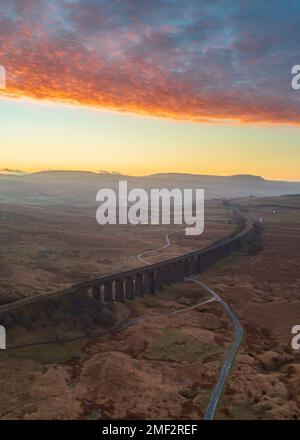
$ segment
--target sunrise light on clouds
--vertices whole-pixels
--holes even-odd
[[[0,135],[4,151],[1,165],[32,170],[43,168],[115,169],[134,174],[163,171],[176,171],[226,174],[241,171],[264,175],[275,178],[297,179],[299,175],[295,165],[299,159],[300,94],[291,88],[291,69],[299,60],[300,30],[299,26],[300,4],[294,1],[267,3],[256,0],[251,2],[229,1],[175,1],[171,0],[87,1],[2,0],[0,6],[0,62],[7,70],[7,89],[1,91],[0,122],[4,123]],[[17,120],[22,128],[16,134],[13,129]],[[46,147],[52,150],[46,154],[40,154]],[[45,106],[38,105],[44,100]]]

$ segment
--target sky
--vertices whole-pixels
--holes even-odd
[[[185,172],[222,175],[248,173],[272,179],[300,180],[300,92],[291,88],[291,68],[300,62],[299,48],[300,34],[300,2],[296,0],[277,0],[262,2],[258,0],[206,0],[52,0],[0,0],[0,64],[6,68],[6,89],[0,91],[0,169],[35,171],[47,169],[80,169],[96,171],[104,170],[139,175],[160,172]]]

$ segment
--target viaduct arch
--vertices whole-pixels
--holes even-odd
[[[82,283],[74,285],[68,289],[51,293],[42,293],[31,298],[22,299],[15,302],[0,306],[0,318],[2,313],[11,311],[25,304],[32,304],[64,295],[73,295],[83,300],[89,296],[100,303],[124,302],[134,300],[135,297],[140,297],[148,294],[152,295],[164,286],[182,281],[187,277],[200,273],[239,249],[243,244],[255,230],[256,226],[253,224],[252,220],[244,216],[237,210],[234,214],[235,219],[239,225],[239,232],[232,236],[227,237],[208,247],[180,256],[138,268],[104,276]]]

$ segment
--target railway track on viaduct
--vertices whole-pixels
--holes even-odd
[[[136,297],[143,296],[147,294],[153,294],[164,286],[182,281],[186,278],[200,273],[240,249],[243,245],[255,231],[255,226],[250,218],[242,215],[238,209],[234,214],[237,225],[237,231],[231,236],[226,237],[207,247],[189,253],[156,263],[125,271],[101,276],[97,278],[81,283],[74,285],[69,288],[53,292],[41,293],[32,297],[19,300],[0,306],[0,323],[3,315],[13,311],[23,306],[39,303],[54,298],[67,295],[72,296],[90,297],[102,303],[123,302],[132,300]]]

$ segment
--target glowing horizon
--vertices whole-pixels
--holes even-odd
[[[109,170],[131,175],[143,175],[161,172],[174,172],[221,175],[252,174],[275,180],[300,180],[300,94],[291,88],[291,67],[298,63],[300,31],[299,25],[300,5],[290,0],[277,4],[276,8],[257,0],[246,6],[230,0],[224,8],[224,2],[156,0],[134,0],[111,2],[99,0],[67,0],[14,2],[3,0],[0,6],[0,62],[6,69],[6,90],[0,90],[0,169],[8,168],[35,171],[50,169]]]
[[[8,101],[1,99],[0,104],[0,119],[4,122],[0,135],[0,143],[7,147],[1,152],[0,168],[19,169],[26,172],[36,172],[44,170],[84,170],[97,172],[101,170],[114,171],[129,175],[147,175],[162,172],[173,172],[214,175],[251,174],[258,175],[270,180],[300,180],[299,172],[300,154],[299,141],[300,128],[280,125],[276,126],[225,125],[197,124],[193,122],[163,119],[94,110],[85,108],[26,101]],[[284,145],[289,138],[289,146]]]

